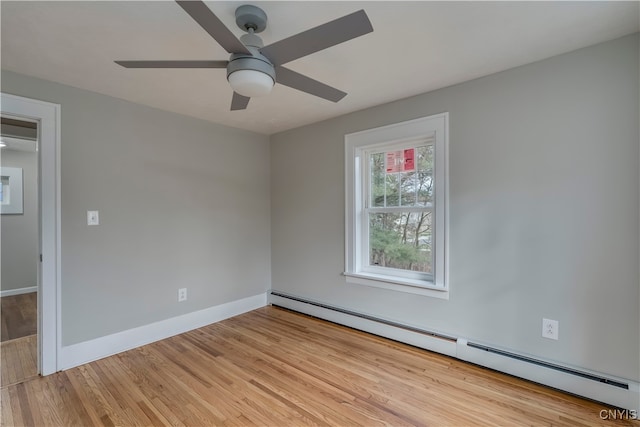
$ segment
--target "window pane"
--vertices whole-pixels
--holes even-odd
[[[369,213],[369,259],[370,265],[414,271],[432,273],[432,213],[428,212],[406,213]]]
[[[384,153],[371,154],[370,160],[371,176],[371,201],[370,205],[374,207],[385,207],[385,158]]]
[[[429,144],[429,145],[418,147],[417,152],[417,156],[418,172],[416,181],[417,191],[417,204],[423,206],[433,202],[433,171],[434,149],[433,144]]]
[[[433,185],[434,183],[432,175],[429,173],[417,173],[417,195],[418,199],[416,204],[420,206],[425,206],[429,203],[433,203]]]
[[[416,200],[416,173],[412,172],[408,172],[400,174],[401,202],[401,206],[415,206]]]
[[[426,171],[431,172],[433,168],[433,157],[434,153],[433,144],[428,144],[430,145],[421,146],[417,148],[417,169],[420,171]]]
[[[399,174],[393,173],[395,174],[386,174],[386,207],[399,206]]]

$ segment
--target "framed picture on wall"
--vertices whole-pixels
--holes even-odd
[[[5,167],[0,167],[0,179],[1,183],[0,198],[0,214],[23,214],[23,168]]]

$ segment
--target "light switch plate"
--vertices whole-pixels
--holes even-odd
[[[99,211],[87,211],[87,225],[99,225]]]

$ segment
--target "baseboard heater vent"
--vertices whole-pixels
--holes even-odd
[[[307,304],[317,307],[352,316],[371,321],[417,333],[454,342],[456,342],[457,338],[430,331],[379,318],[365,314],[313,301],[277,292],[272,291],[271,294],[272,295]],[[276,302],[271,304],[282,308],[291,309],[288,307],[280,306]]]
[[[595,375],[577,370],[546,362],[532,358],[493,348],[471,342],[467,342],[467,346],[492,353],[529,363],[547,368],[553,369],[561,372],[577,376],[594,381],[629,390],[629,384],[620,382],[607,378]]]
[[[456,337],[415,327],[311,300],[271,290],[269,301],[271,305],[295,311],[408,344],[431,351],[442,354],[562,390],[621,408],[636,409],[640,401],[640,383],[624,378],[607,377],[600,374],[566,366],[503,350],[467,340],[461,337]]]

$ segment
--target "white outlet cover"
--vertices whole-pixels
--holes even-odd
[[[187,289],[185,288],[180,288],[178,291],[178,302],[186,301],[187,299]]]
[[[87,211],[87,225],[99,225],[99,211],[95,210],[96,211]]]
[[[555,320],[543,318],[542,321],[542,337],[555,340],[559,340],[559,321]]]

